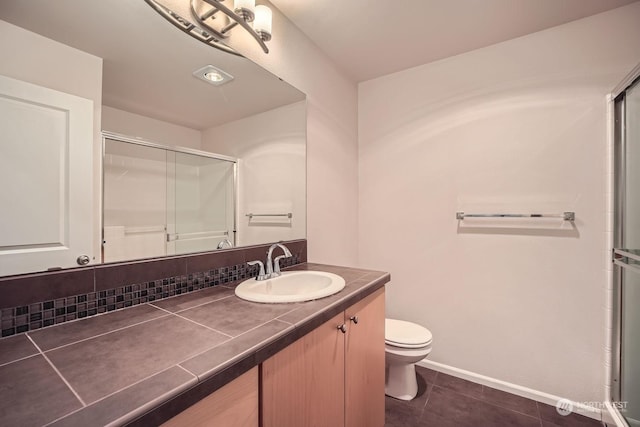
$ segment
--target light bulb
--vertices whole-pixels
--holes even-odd
[[[270,8],[266,6],[262,5],[255,6],[255,19],[253,25],[254,30],[261,36],[264,41],[267,41],[271,39],[272,29],[272,12]]]
[[[204,74],[204,77],[208,80],[215,82],[219,82],[223,80],[224,79],[222,75],[217,71],[212,71]]]

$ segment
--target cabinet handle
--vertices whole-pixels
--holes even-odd
[[[351,315],[350,319],[354,324],[358,324],[358,316],[356,315],[352,316]]]
[[[347,329],[345,324],[344,324],[337,326],[337,329],[341,331],[343,334],[347,332]]]

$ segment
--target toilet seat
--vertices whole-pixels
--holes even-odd
[[[414,323],[395,319],[385,319],[385,343],[390,346],[400,348],[415,349],[425,347],[430,345],[432,340],[432,333],[427,329]]]

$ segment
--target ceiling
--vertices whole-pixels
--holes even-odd
[[[303,94],[245,58],[227,54],[205,45],[184,34],[167,22],[142,0],[0,0],[1,19],[103,58],[103,103],[112,107],[196,129],[205,129],[304,99]],[[339,2],[332,0],[270,0],[305,33],[353,80],[359,82],[493,44],[631,3],[637,0],[404,0],[396,3],[403,6],[392,10],[380,0],[350,0]],[[214,87],[192,77],[192,72],[209,63],[231,73],[236,79],[227,85]],[[187,3],[181,0],[161,0],[169,6]],[[183,16],[188,16],[188,11],[179,10]]]
[[[0,19],[102,58],[103,62],[103,104],[115,108],[196,129],[205,129],[305,99],[304,94],[247,59],[220,51],[204,44],[183,33],[168,22],[142,0],[0,0]],[[210,63],[233,75],[235,80],[217,88],[193,77],[194,71]]]
[[[402,0],[393,2],[378,0],[350,0],[338,2],[334,0],[269,0],[311,39],[345,72],[355,81],[360,82],[525,35],[632,3],[637,0]]]

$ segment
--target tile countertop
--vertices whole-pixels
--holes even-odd
[[[258,364],[354,303],[375,291],[389,281],[389,274],[375,271],[307,263],[293,266],[287,270],[321,270],[341,275],[347,283],[344,290],[332,296],[309,302],[285,304],[261,304],[244,301],[234,295],[234,288],[238,282],[214,287],[101,315],[38,330],[0,340],[0,425],[40,426],[139,425],[158,425]]]

